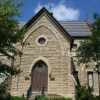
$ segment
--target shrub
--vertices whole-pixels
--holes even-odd
[[[89,88],[87,88],[83,86],[78,86],[80,87],[76,86],[76,100],[100,100],[100,96],[95,96],[92,94],[92,90]]]
[[[94,100],[100,100],[100,96],[96,96],[95,95]]]
[[[36,96],[35,100],[73,100],[70,98],[58,97],[52,97],[40,96]]]
[[[10,100],[11,98],[11,97],[9,93],[0,93],[0,100]]]
[[[13,96],[12,95],[11,100],[25,100],[25,98],[23,97]]]
[[[47,100],[49,99],[45,96],[37,96],[36,95],[35,100]]]
[[[73,100],[70,98],[66,98],[60,97],[62,98],[52,98],[47,100]]]

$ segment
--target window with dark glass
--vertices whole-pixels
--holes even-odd
[[[38,43],[41,44],[45,44],[46,40],[44,37],[40,37],[38,40]]]
[[[88,82],[88,86],[91,88],[93,88],[94,82],[93,76],[93,72],[88,72],[87,74]]]

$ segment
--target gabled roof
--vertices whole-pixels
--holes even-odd
[[[92,31],[91,33],[90,28],[87,22],[83,21],[61,21],[60,24],[65,28],[63,29],[67,30],[70,35],[75,38],[80,38],[78,37],[83,38],[88,37],[92,35]]]
[[[83,21],[59,21],[59,22],[54,18],[53,14],[48,11],[47,9],[43,8],[38,12],[38,13],[27,22],[24,26],[26,28],[27,28],[37,20],[43,13],[47,14],[47,15],[52,21],[62,32],[62,34],[63,32],[65,36],[70,37],[68,38],[72,40],[72,38],[85,38],[90,37],[92,33],[89,27],[87,22]],[[21,25],[22,27],[22,24]]]
[[[63,34],[68,37],[69,37],[70,40],[72,40],[72,39],[71,35],[66,31],[68,30],[65,30],[61,24],[54,18],[53,14],[49,12],[46,8],[43,7],[38,13],[27,22],[24,26],[26,28],[27,28],[32,24],[44,13],[47,15],[58,28],[59,29],[60,29]]]

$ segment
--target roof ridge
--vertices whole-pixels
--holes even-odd
[[[53,16],[51,12],[50,12],[44,7],[38,11],[39,12],[35,14],[24,26],[25,29],[26,27],[26,29],[31,25],[33,24],[31,23],[35,23],[38,18],[43,14],[45,14],[49,17],[47,18],[50,18],[52,21],[64,35],[66,35],[72,42],[73,39],[71,35],[66,31],[68,30],[65,30],[58,20],[56,20],[54,16]]]
[[[61,23],[88,23],[88,21],[58,21]]]

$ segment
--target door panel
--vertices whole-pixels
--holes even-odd
[[[46,64],[42,61],[40,61],[36,63],[32,70],[32,91],[47,91],[48,81],[48,68]]]

